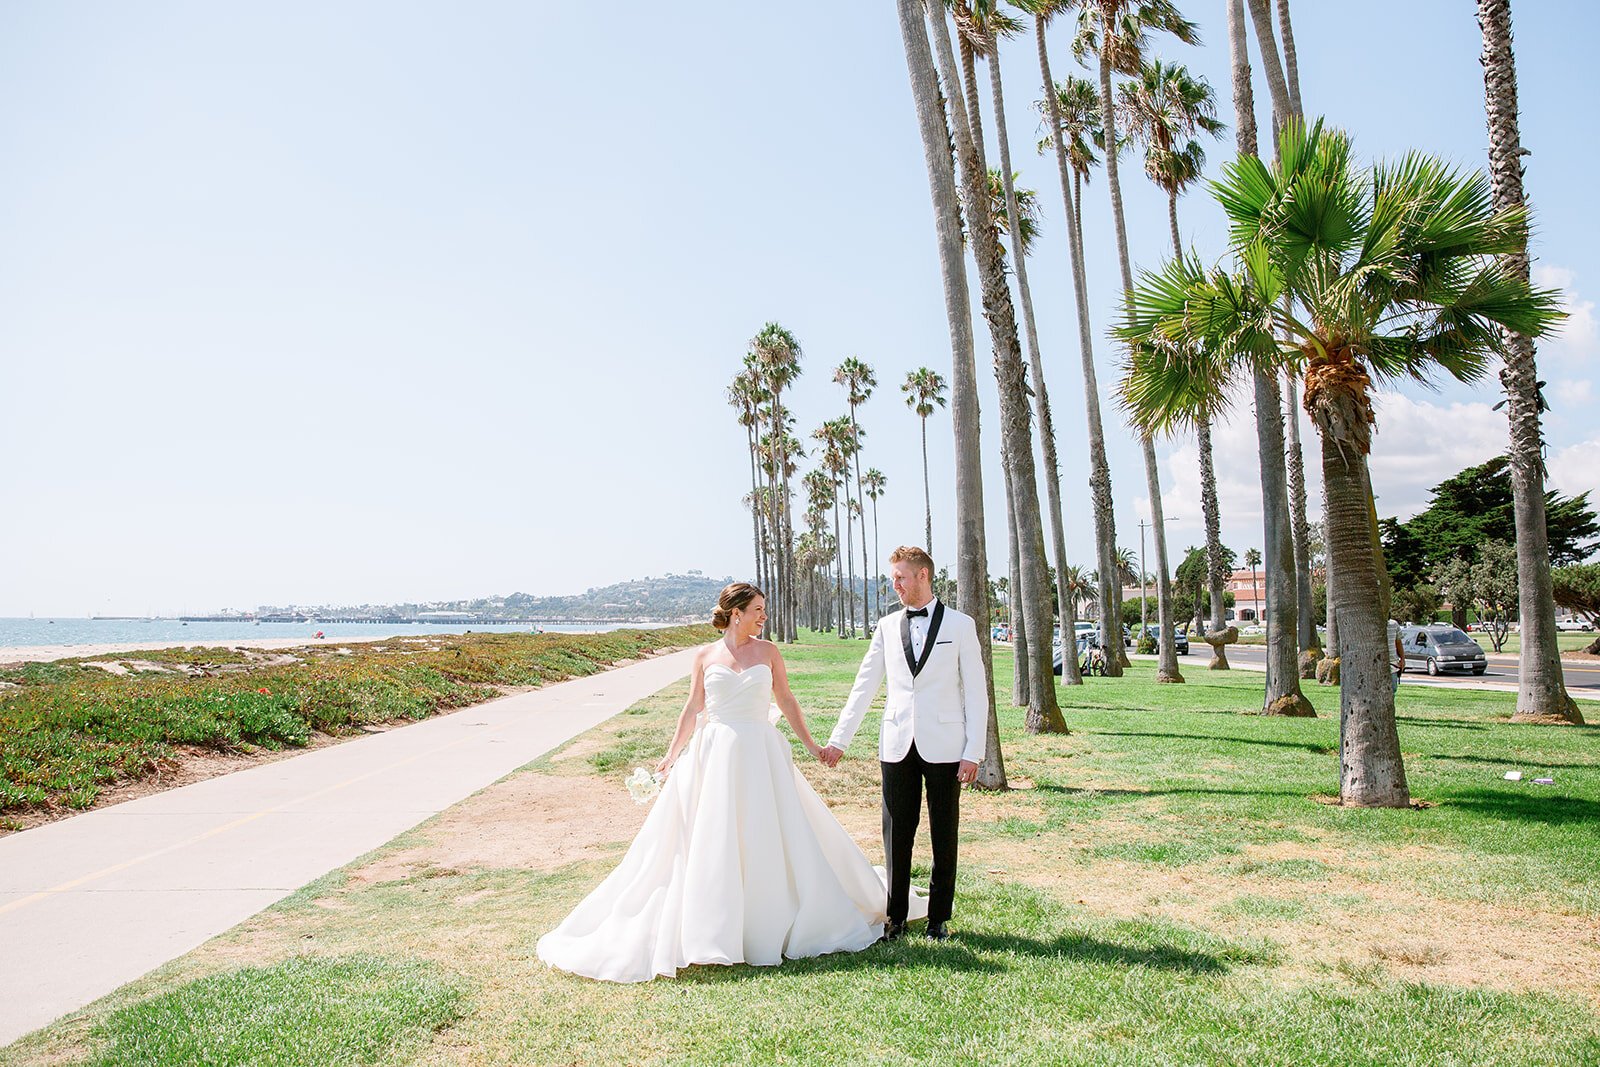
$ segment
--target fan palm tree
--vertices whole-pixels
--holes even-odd
[[[738,424],[745,429],[750,460],[751,490],[748,499],[752,512],[755,573],[758,581],[765,583],[765,562],[762,547],[761,515],[757,506],[760,490],[757,456],[757,437],[760,419],[759,411],[764,395],[759,376],[746,357],[746,369],[735,376],[726,393],[727,402],[738,412]]]
[[[1122,84],[1119,103],[1132,138],[1145,146],[1145,174],[1167,194],[1171,235],[1176,257],[1183,254],[1177,211],[1178,197],[1202,176],[1205,155],[1195,134],[1217,134],[1225,125],[1215,118],[1215,101],[1211,86],[1202,78],[1191,75],[1184,66],[1154,61],[1143,63],[1136,79]],[[1207,638],[1214,652],[1208,669],[1229,670],[1225,649],[1226,643],[1220,515],[1211,437],[1212,413],[1200,410],[1194,420],[1200,460],[1202,509],[1207,535],[1207,573],[1213,625]]]
[[[826,532],[827,515],[831,511],[837,514],[838,488],[836,478],[826,467],[828,452],[824,443],[824,453],[819,459],[820,465],[804,477],[803,485],[807,495],[807,519],[815,538],[817,553],[813,568],[826,576],[825,568],[831,566],[836,557],[837,537]],[[834,614],[831,609],[826,612],[819,610],[817,616],[819,620],[826,616],[830,619],[829,625],[818,628],[829,629],[834,627]],[[830,599],[820,595],[817,599],[826,604]]]
[[[1583,723],[1583,717],[1565,688],[1554,624],[1555,616],[1545,511],[1541,400],[1533,341],[1528,336],[1513,334],[1506,338],[1504,367],[1499,376],[1509,404],[1510,450],[1521,628],[1517,720]],[[1478,15],[1482,36],[1493,202],[1497,210],[1523,206],[1524,198],[1515,62],[1512,47],[1510,0],[1478,0]],[[1526,282],[1529,277],[1529,260],[1525,246],[1503,254],[1507,269]]]
[[[1254,610],[1258,618],[1261,614],[1260,607],[1259,585],[1257,579],[1257,569],[1263,560],[1260,550],[1252,547],[1245,552],[1243,562],[1251,569],[1252,591],[1252,602],[1256,606]]]
[[[858,495],[862,492],[860,465],[861,440],[864,436],[857,417],[857,408],[869,399],[878,382],[871,367],[856,357],[848,357],[835,369],[833,381],[845,387],[854,444],[853,456]],[[867,580],[870,568],[867,558],[867,542],[864,513],[862,519],[862,543],[863,581]],[[864,587],[863,594],[863,630],[870,630],[869,601]]]
[[[961,238],[961,216],[951,149],[951,133],[929,43],[923,0],[895,0],[933,208],[942,283],[952,347],[953,415],[957,525],[957,607],[974,619],[989,619],[987,563],[984,541],[981,455],[971,310]],[[979,767],[977,785],[988,790],[1007,788],[993,693],[990,642],[980,640],[989,697],[984,758]]]
[[[1112,89],[1112,74],[1136,75],[1149,35],[1157,30],[1168,33],[1185,43],[1199,43],[1198,29],[1168,0],[1082,0],[1085,14],[1093,13],[1092,28],[1098,35],[1098,65],[1100,96],[1106,143],[1105,163],[1124,299],[1132,292],[1133,280],[1118,168],[1120,143]],[[1157,576],[1158,619],[1160,626],[1157,681],[1183,682],[1178,668],[1175,645],[1168,558],[1159,471],[1153,441],[1148,433],[1140,434],[1149,499]]]
[[[1367,461],[1375,421],[1372,380],[1426,379],[1441,371],[1464,382],[1478,379],[1503,347],[1503,331],[1541,337],[1562,317],[1554,290],[1534,290],[1498,257],[1525,246],[1528,214],[1520,205],[1494,209],[1488,180],[1481,174],[1463,174],[1422,153],[1360,172],[1353,166],[1348,136],[1291,118],[1278,130],[1278,161],[1269,168],[1254,156],[1240,156],[1213,187],[1229,219],[1238,271],[1205,270],[1196,259],[1177,259],[1145,279],[1128,303],[1120,335],[1133,349],[1127,394],[1145,425],[1169,424],[1197,393],[1214,394],[1242,364],[1297,367],[1306,382],[1304,405],[1320,435],[1332,584],[1341,630],[1341,800],[1353,806],[1406,806],[1410,801],[1394,716],[1386,631],[1388,597]]]
[[[1094,159],[1092,141],[1101,124],[1098,97],[1087,81],[1070,77],[1059,86],[1052,77],[1045,32],[1049,22],[1069,7],[1067,0],[1012,0],[1015,5],[1034,17],[1035,42],[1046,98],[1039,107],[1047,115],[1049,132],[1046,140],[1054,150],[1062,190],[1078,326],[1081,371],[1083,379],[1088,438],[1089,484],[1094,517],[1098,583],[1097,614],[1101,630],[1107,633],[1118,617],[1117,590],[1111,585],[1112,558],[1116,545],[1114,506],[1093,351],[1093,333],[1088,312],[1087,271],[1082,242],[1081,211],[1081,186]],[[1121,656],[1110,657],[1107,674],[1121,676]]]
[[[864,495],[872,501],[873,529],[873,553],[874,567],[872,572],[876,577],[873,581],[875,605],[874,623],[883,616],[883,591],[881,569],[882,557],[880,553],[877,501],[884,493],[887,479],[879,469],[870,468],[863,477],[862,483]]]
[[[749,344],[765,388],[771,394],[772,432],[778,439],[783,437],[778,420],[783,392],[800,374],[801,346],[792,333],[775,322],[768,322]],[[792,616],[793,602],[791,553],[793,538],[792,522],[788,516],[790,495],[786,462],[780,462],[778,491],[781,506],[775,546],[775,605],[778,609],[774,631],[782,640],[794,641],[797,634]]]
[[[901,387],[907,404],[918,417],[920,422],[925,496],[925,549],[932,555],[931,518],[931,502],[927,448],[927,418],[935,411],[935,406],[942,407],[946,405],[945,389],[947,384],[941,375],[925,367],[909,372]]]

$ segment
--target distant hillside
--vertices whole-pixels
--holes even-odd
[[[285,615],[334,621],[344,618],[439,621],[445,613],[467,616],[477,620],[514,619],[675,622],[680,621],[708,621],[722,588],[734,579],[726,577],[709,577],[695,570],[682,575],[649,576],[588,590],[582,594],[563,596],[536,596],[520,592],[504,596],[418,603],[348,606],[317,605],[261,606],[255,614],[262,616]],[[231,616],[246,615],[235,610]]]
[[[500,601],[503,614],[536,617],[587,619],[625,618],[655,621],[708,620],[723,587],[734,579],[727,577],[708,577],[697,572],[681,575],[649,576],[591,589],[580,595],[538,597],[523,593],[514,593]],[[461,610],[481,610],[489,602],[479,602],[480,607]]]

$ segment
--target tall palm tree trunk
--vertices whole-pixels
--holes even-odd
[[[875,563],[881,568],[882,557],[880,553],[879,537],[881,530],[876,502],[876,494],[872,499],[873,521],[873,555]],[[883,615],[883,595],[881,574],[875,583],[876,589],[876,614],[873,621],[875,625]]]
[[[838,494],[834,493],[834,632],[840,640],[849,636],[845,631],[845,553],[838,551],[845,542],[838,534]],[[851,510],[847,503],[844,510]]]
[[[845,491],[844,514],[846,546],[847,575],[845,589],[845,609],[847,614],[849,631],[852,637],[856,636],[854,556],[854,543],[853,539],[855,524],[851,511],[850,483],[847,471],[844,477]]]
[[[1177,214],[1177,202],[1178,198],[1176,192],[1169,192],[1168,201],[1170,230],[1176,254],[1181,258],[1182,254],[1182,247]]]
[[[855,404],[850,404],[850,413],[852,431],[855,437],[856,449],[854,457],[855,473],[860,505],[862,540],[861,544],[863,565],[862,578],[862,631],[864,635],[869,634],[871,629],[869,588],[870,580],[870,567],[868,558],[866,510],[866,495],[861,476],[861,468],[859,456],[861,437],[855,413]]]
[[[926,550],[931,557],[933,551],[931,532],[931,495],[929,479],[929,469],[927,447],[926,416],[922,416],[920,420],[921,426],[921,440],[924,477],[925,505],[925,540]]]
[[[1341,803],[1353,806],[1407,807],[1410,800],[1396,726],[1386,626],[1387,603],[1379,571],[1382,566],[1381,548],[1377,544],[1365,444],[1341,437],[1330,425],[1334,420],[1317,419],[1322,435],[1322,460],[1325,502],[1331,539],[1327,547],[1334,581],[1329,593],[1340,619]],[[1324,397],[1318,403],[1341,408],[1344,415],[1359,419],[1360,399],[1348,397]]]
[[[1324,566],[1326,644],[1327,654],[1317,667],[1317,679],[1320,685],[1339,685],[1339,660],[1341,653],[1338,619],[1332,594],[1333,580],[1333,561],[1325,549]],[[1323,536],[1325,548],[1331,533],[1324,510]]]
[[[1297,669],[1301,678],[1313,678],[1320,645],[1316,633],[1310,569],[1309,537],[1303,451],[1300,439],[1296,387],[1293,375],[1286,372],[1284,393],[1287,424],[1286,458],[1296,598],[1295,624],[1298,649]],[[1272,104],[1274,140],[1276,146],[1277,131],[1289,117],[1301,117],[1297,64],[1294,60],[1292,32],[1285,0],[1279,2],[1278,22],[1285,36],[1285,65],[1280,65],[1269,0],[1249,0],[1251,17],[1258,36]]]
[[[1300,689],[1295,638],[1299,618],[1294,608],[1293,544],[1287,490],[1281,398],[1275,375],[1258,369],[1253,376],[1262,488],[1265,561],[1267,570],[1267,680],[1263,706],[1268,714],[1315,716],[1315,711]],[[1236,123],[1236,143],[1239,154],[1258,155],[1257,139],[1244,18],[1244,0],[1228,0],[1228,18]],[[1269,41],[1262,43],[1263,52],[1276,47]],[[1267,63],[1269,81],[1275,75]]]
[[[1028,654],[1030,635],[1027,628],[1026,614],[1017,610],[1018,595],[1021,589],[1019,537],[1012,480],[1008,464],[1003,464],[1007,486],[1007,515],[1009,562],[1008,601],[1008,621],[1011,631],[1014,664],[1013,679],[1013,705],[1027,708],[1032,685],[1031,658]]]
[[[922,0],[895,0],[934,208],[940,267],[952,345],[951,407],[955,449],[957,556],[957,608],[977,621],[989,696],[985,756],[978,769],[977,786],[987,789],[1005,789],[1006,783],[992,684],[993,673],[987,623],[989,617],[987,567],[983,534],[981,455],[971,310],[963,255],[961,218],[957,196],[949,130],[928,40]]]
[[[1516,721],[1584,722],[1583,716],[1565,688],[1556,633],[1545,504],[1543,449],[1535,349],[1530,337],[1509,334],[1500,378],[1509,401],[1510,463],[1516,536],[1520,628],[1519,679]],[[1497,211],[1524,204],[1515,60],[1513,55],[1510,0],[1478,0],[1478,18],[1483,38],[1482,66],[1484,70],[1493,204]],[[1507,266],[1526,282],[1531,274],[1526,247],[1502,256]]]
[[[1082,196],[1076,197],[1061,130],[1062,119],[1049,64],[1044,17],[1035,17],[1036,45],[1049,113],[1068,230],[1075,304],[1079,328],[1080,361],[1083,378],[1089,450],[1089,482],[1094,519],[1097,568],[1097,612],[1099,629],[1109,649],[1111,633],[1120,633],[1120,620],[1116,618],[1112,589],[1115,572],[1115,523],[1110,475],[1102,422],[1087,297],[1086,270],[1083,254],[1078,206]],[[1075,640],[1063,629],[1064,659],[1075,659]],[[1120,657],[1109,657],[1107,673],[1118,677],[1122,672]]]
[[[1206,531],[1207,557],[1207,582],[1209,594],[1211,622],[1209,630],[1204,635],[1214,653],[1207,669],[1230,670],[1225,648],[1229,638],[1224,590],[1226,571],[1223,561],[1223,548],[1220,537],[1220,512],[1213,460],[1210,418],[1204,415],[1198,422],[1197,435],[1201,466],[1202,508]]]
[[[1158,620],[1159,628],[1157,682],[1180,682],[1184,680],[1178,668],[1173,627],[1170,581],[1159,474],[1153,440],[1149,434],[1141,432],[1140,436],[1152,517],[1152,530],[1157,569]],[[1108,54],[1112,40],[1114,12],[1111,0],[1101,0],[1101,36],[1102,52],[1099,64],[1100,98],[1107,147],[1105,161],[1124,298],[1131,301],[1133,282],[1118,170],[1118,134],[1111,79],[1111,65]],[[1120,619],[1115,634],[1120,635]]]
[[[1039,428],[1047,506],[1051,527],[1051,544],[1057,580],[1055,588],[1057,609],[1064,628],[1071,611],[1065,586],[1067,562],[1057,449],[1028,276],[1007,130],[998,45],[997,40],[989,55],[990,88],[1008,218],[1012,220],[1012,255],[1033,382],[1035,410]],[[1063,681],[1067,684],[1081,684],[1075,657],[1064,657]],[[1064,664],[1072,658],[1072,666],[1069,671]]]
[[[1049,633],[1052,610],[1027,397],[1026,369],[1022,359],[1003,254],[990,211],[987,169],[981,166],[961,107],[954,108],[954,139],[972,250],[978,270],[984,315],[989,328],[1001,411],[1002,458],[1009,456],[1008,469],[1012,481],[1019,534],[1021,596],[1028,633]],[[1067,732],[1053,685],[1033,685],[1030,691],[1025,725],[1030,732]],[[949,96],[962,94],[943,11],[930,11],[938,64]],[[1051,677],[1049,644],[1035,641],[1029,646],[1031,678]]]

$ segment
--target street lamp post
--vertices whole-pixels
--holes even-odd
[[[1147,522],[1141,519],[1138,523],[1141,535],[1139,564],[1140,570],[1141,602],[1141,628],[1139,637],[1141,642],[1146,635],[1148,629],[1147,620],[1148,606],[1147,583],[1144,555],[1145,529],[1153,526],[1153,522]],[[1173,516],[1164,516],[1163,522],[1175,521],[1178,517]]]

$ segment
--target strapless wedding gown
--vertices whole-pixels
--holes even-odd
[[[620,982],[645,981],[693,964],[777,965],[783,960],[865,948],[879,939],[887,916],[883,869],[874,867],[792,763],[790,744],[768,719],[773,679],[764,663],[739,671],[714,663],[705,672],[706,708],[699,726],[672,769],[640,831],[617,868],[552,931],[538,940],[537,955],[550,966],[592,978]],[[926,899],[913,895],[913,919],[926,915]]]

